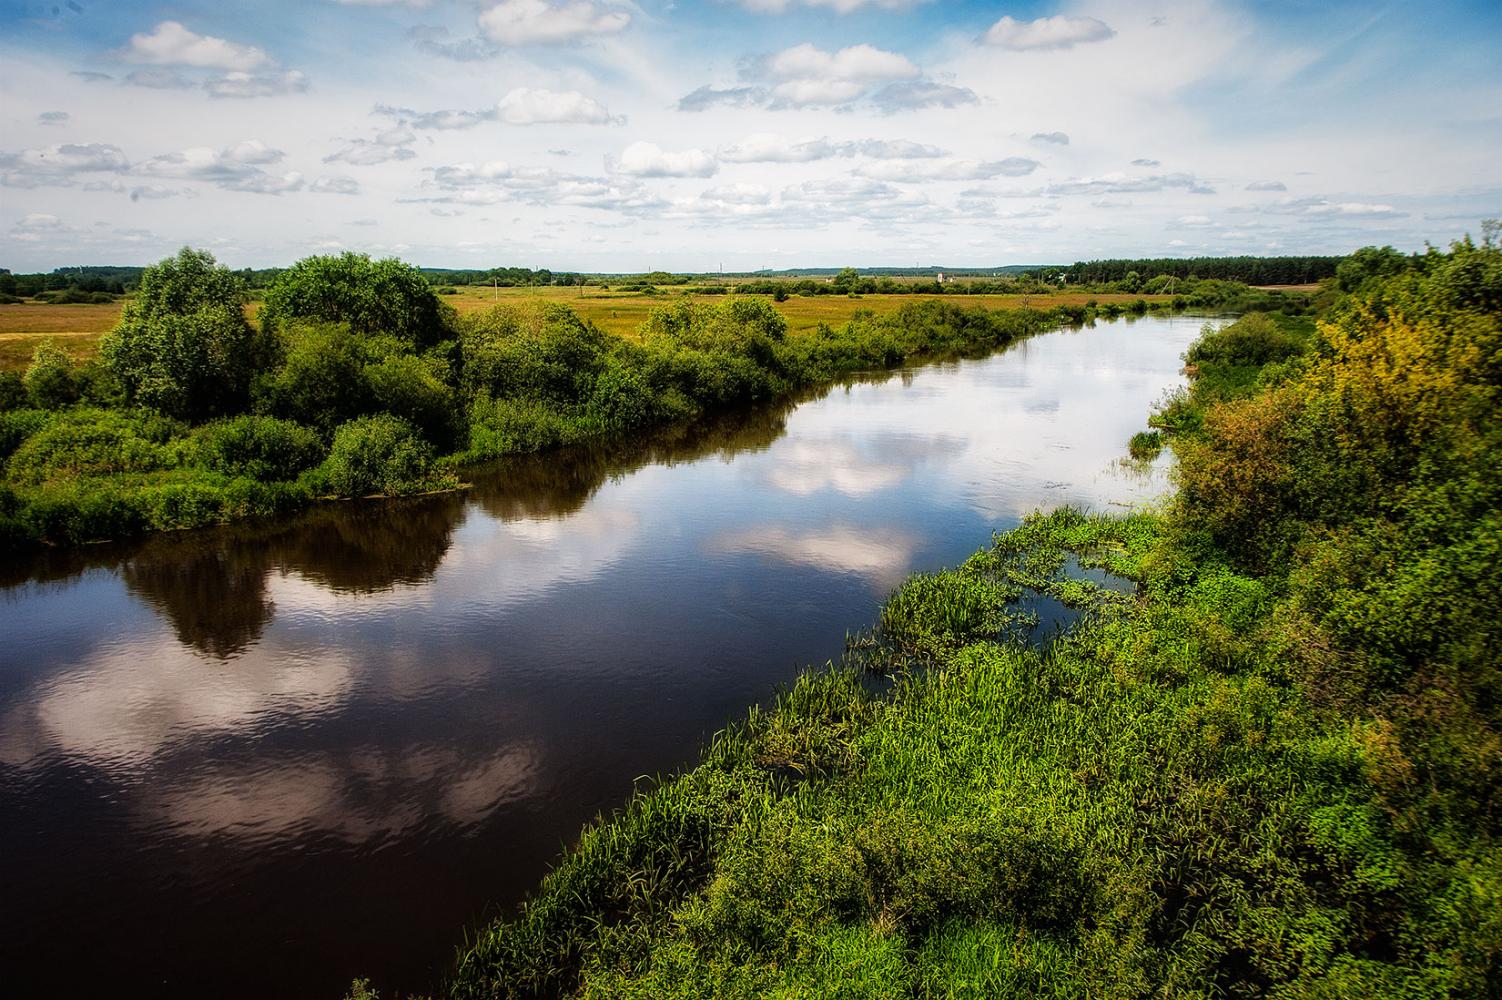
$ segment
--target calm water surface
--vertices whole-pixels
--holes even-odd
[[[93,995],[173,997],[336,997],[356,974],[388,990],[429,988],[446,970],[465,927],[516,905],[589,818],[624,802],[637,778],[688,764],[704,738],[809,664],[839,656],[846,632],[869,625],[883,599],[909,572],[953,565],[1032,509],[1066,503],[1107,510],[1161,493],[1164,470],[1134,475],[1117,462],[1155,399],[1179,381],[1180,356],[1203,320],[1153,317],[1036,337],[992,358],[919,368],[802,403],[738,415],[622,452],[583,452],[503,465],[477,474],[473,492],[418,501],[332,505],[282,523],[199,532],[0,565],[0,993],[11,997]]]

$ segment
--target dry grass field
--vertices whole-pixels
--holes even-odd
[[[576,288],[553,287],[492,289],[468,287],[441,298],[463,315],[507,304],[558,302],[567,305],[605,331],[630,338],[654,308],[687,299],[704,303],[723,302],[728,296],[695,294],[690,290],[675,289],[651,295],[634,292],[611,292],[592,287]],[[83,360],[97,355],[99,338],[116,324],[124,303],[99,305],[56,305],[36,303],[0,305],[0,370],[24,370],[37,343],[52,337],[76,359]],[[890,313],[906,303],[938,297],[958,305],[996,309],[1083,303],[1093,299],[1101,303],[1134,301],[1138,296],[1122,294],[1063,293],[1052,295],[892,295],[792,297],[779,305],[795,335],[812,331],[822,322],[838,327],[860,310]],[[253,316],[259,305],[253,304],[247,311]]]

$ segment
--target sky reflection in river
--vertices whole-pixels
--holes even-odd
[[[626,449],[588,449],[480,470],[472,493],[400,502],[333,505],[290,520],[47,555],[0,575],[0,808],[10,820],[0,831],[1,966],[10,982],[62,992],[107,970],[112,984],[161,996],[332,996],[357,973],[388,987],[425,988],[442,971],[462,928],[496,905],[514,904],[590,816],[623,802],[636,778],[687,763],[701,739],[810,663],[838,656],[846,632],[870,624],[883,597],[911,571],[954,564],[1031,509],[1070,503],[1102,509],[1154,495],[1165,478],[1124,473],[1117,463],[1153,401],[1178,381],[1179,357],[1201,320],[1149,318],[1036,338],[994,358],[938,365],[837,389],[814,401],[739,414]],[[72,943],[94,942],[81,959]]]

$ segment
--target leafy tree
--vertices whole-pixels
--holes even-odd
[[[23,380],[27,395],[34,406],[46,409],[58,409],[77,401],[79,392],[71,358],[53,340],[47,339],[37,346]]]
[[[394,259],[374,261],[365,255],[347,253],[337,256],[313,256],[299,262],[276,278],[266,293],[263,324],[268,329],[280,332],[289,322],[297,319],[346,324],[356,335],[393,335],[423,350],[449,337],[445,308],[420,270]]]
[[[840,271],[838,275],[834,278],[832,283],[836,291],[840,293],[852,292],[856,289],[860,281],[860,275],[856,269],[848,267]]]
[[[120,383],[128,401],[151,407],[176,418],[196,420],[238,412],[248,404],[250,381],[263,352],[244,312],[246,294],[242,278],[217,263],[211,253],[184,248],[175,256],[145,270],[135,300],[128,304],[117,327],[104,338],[100,348],[107,367]]]
[[[1336,275],[1341,291],[1352,292],[1358,290],[1370,279],[1395,275],[1401,273],[1408,268],[1410,259],[1390,246],[1380,248],[1366,247],[1355,251],[1337,266]]]

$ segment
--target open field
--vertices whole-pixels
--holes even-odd
[[[598,288],[535,287],[491,289],[466,286],[442,299],[463,315],[479,312],[497,305],[527,302],[560,302],[573,308],[580,316],[612,334],[630,338],[654,308],[687,299],[705,303],[723,302],[727,296],[694,294],[691,290],[676,290],[654,294],[603,291]],[[51,337],[79,361],[97,356],[99,338],[116,324],[124,302],[100,305],[58,305],[34,303],[0,305],[0,370],[24,370],[37,343]],[[787,318],[793,334],[812,332],[821,322],[838,327],[862,309],[887,314],[907,303],[937,297],[963,306],[995,309],[1083,304],[1088,301],[1128,303],[1141,297],[1151,301],[1168,297],[1120,294],[1093,294],[1080,292],[1049,295],[891,295],[792,297],[776,306]],[[260,307],[252,303],[251,315]]]

